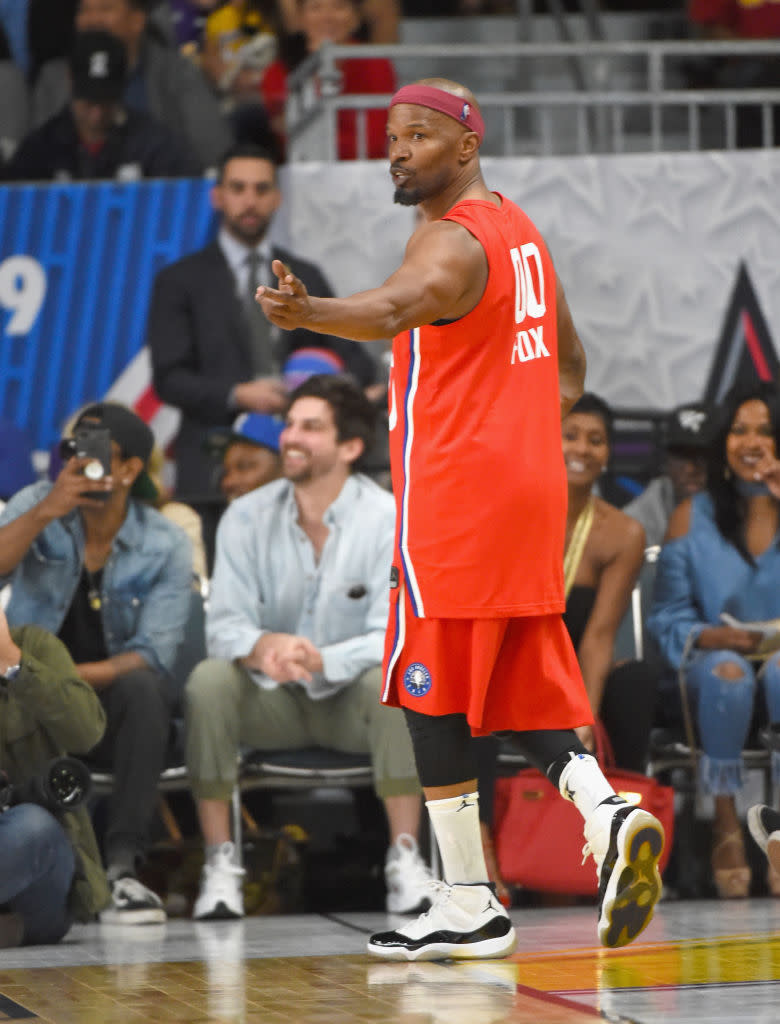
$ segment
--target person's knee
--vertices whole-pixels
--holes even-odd
[[[728,660],[718,663],[712,670],[714,675],[720,679],[732,682],[737,682],[750,681],[743,665],[738,662]]]
[[[111,684],[112,692],[111,697],[113,706],[121,709],[124,715],[132,714],[142,715],[146,718],[150,715],[157,717],[161,715],[166,716],[168,711],[164,678],[157,672],[151,669],[141,669],[121,675]]]
[[[49,811],[37,804],[31,803],[21,803],[11,809],[14,817],[14,829],[17,834],[24,837],[25,842],[31,850],[40,850],[50,843],[58,841],[62,834],[62,827]]]
[[[62,825],[50,812],[38,804],[30,803],[23,803],[14,806],[6,813],[13,818],[12,829],[14,847],[19,853],[23,850],[26,863],[39,878],[44,876],[54,868],[60,858],[65,858],[66,874],[71,874],[74,865],[72,847]],[[9,860],[13,859],[12,850],[5,850]]]
[[[185,688],[185,705],[188,716],[199,713],[211,714],[216,712],[225,705],[231,690],[230,680],[226,677],[226,667],[231,667],[223,659],[206,659],[198,664],[189,675]]]
[[[369,710],[373,710],[378,706],[385,711],[385,706],[381,704],[382,673],[380,666],[374,666],[361,674],[355,681],[353,686],[358,687],[362,694],[365,705]]]

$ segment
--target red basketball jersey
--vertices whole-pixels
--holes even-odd
[[[501,196],[501,205],[473,199],[457,203],[444,218],[463,225],[483,246],[489,266],[485,292],[474,310],[457,321],[427,325],[399,334],[393,341],[390,393],[390,456],[396,506],[396,559],[418,617],[486,618],[563,612],[563,561],[567,491],[561,439],[555,273],[545,243],[529,218],[512,202]]]

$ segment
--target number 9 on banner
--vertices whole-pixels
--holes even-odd
[[[25,255],[19,255],[8,258],[0,263],[0,306],[12,314],[5,328],[5,333],[10,336],[25,335],[30,331],[40,311],[46,293],[47,281],[45,270],[37,260]]]

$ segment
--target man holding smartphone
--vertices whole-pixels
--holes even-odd
[[[174,693],[170,672],[188,615],[191,574],[190,543],[183,532],[138,498],[153,498],[154,487],[145,469],[154,442],[151,430],[129,408],[106,401],[83,409],[74,426],[74,436],[63,447],[64,466],[53,483],[39,482],[13,495],[0,517],[0,584],[13,584],[7,615],[11,626],[35,622],[61,638],[75,663],[79,676],[95,689],[107,716],[106,734],[90,755],[91,766],[113,772],[115,780],[103,850],[114,903],[100,919],[133,923],[153,923],[166,919],[160,899],[137,880],[136,871],[147,847],[149,829],[156,805],[158,777],[164,765]]]

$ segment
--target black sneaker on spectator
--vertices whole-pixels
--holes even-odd
[[[131,875],[125,875],[111,881],[112,904],[100,913],[100,922],[108,924],[129,924],[136,925],[165,923],[166,913],[159,896],[140,882],[137,878]]]
[[[497,899],[490,884],[465,885],[461,884],[450,885],[434,880],[429,883],[432,905],[427,912],[394,930],[373,935],[368,942],[368,952],[386,960],[421,961],[452,959],[463,960],[501,958],[509,955],[515,948],[516,936],[507,912]]]
[[[748,828],[754,840],[767,857],[771,866],[775,872],[780,872],[780,812],[760,803],[749,808],[747,815]]]

